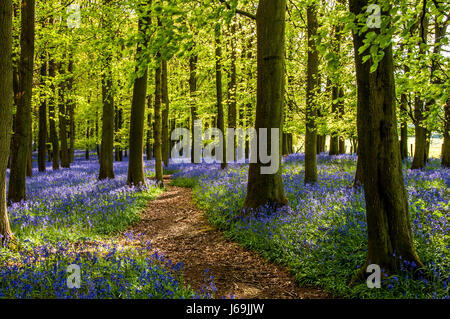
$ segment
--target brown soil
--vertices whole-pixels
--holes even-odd
[[[205,218],[203,213],[197,208],[192,199],[191,189],[172,186],[167,186],[167,190],[155,200],[151,201],[141,216],[141,221],[129,229],[137,233],[142,233],[145,240],[151,241],[152,247],[174,262],[184,262],[183,276],[185,281],[195,290],[199,291],[205,283],[204,276],[205,270],[209,268],[209,274],[213,275],[217,291],[214,296],[219,299],[223,296],[229,297],[232,293],[236,298],[279,299],[296,299],[333,298],[329,294],[315,288],[303,288],[297,286],[293,277],[283,268],[265,260],[257,254],[246,250],[236,243],[229,240],[218,230],[212,227]],[[170,181],[167,176],[165,180],[165,186]]]

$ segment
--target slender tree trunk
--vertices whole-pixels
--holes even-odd
[[[46,171],[47,136],[47,99],[44,92],[44,96],[40,98],[42,99],[39,108],[39,122],[38,145],[38,169],[40,173]],[[41,54],[42,64],[40,70],[40,80],[41,86],[45,86],[45,78],[47,75],[47,67],[46,54]]]
[[[444,107],[444,114],[445,118],[444,127],[444,141],[442,149],[442,166],[446,167],[450,167],[450,97],[447,101],[446,105]]]
[[[230,36],[230,44],[231,50],[230,55],[231,65],[229,75],[230,73],[230,78],[228,84],[228,128],[236,128],[237,118],[237,103],[236,99],[237,97],[237,93],[236,56],[236,40],[235,42],[236,25],[233,21],[231,25]],[[234,161],[236,154],[236,139],[233,137],[233,141],[229,141],[230,145],[234,149],[232,159]]]
[[[305,147],[305,184],[310,183],[316,183],[318,179],[317,166],[317,151],[316,146],[317,135],[315,119],[317,115],[317,111],[315,105],[315,98],[318,88],[318,80],[319,54],[316,46],[316,42],[315,38],[317,34],[318,23],[317,18],[317,5],[308,5],[307,9],[308,41],[307,81],[306,106],[306,124]]]
[[[138,28],[140,33],[144,33],[144,42],[137,45],[136,60],[137,64],[136,68],[136,72],[138,75],[134,81],[133,98],[131,108],[129,147],[129,162],[127,184],[130,185],[137,185],[141,184],[145,185],[145,178],[143,160],[143,148],[144,128],[145,106],[147,86],[148,68],[145,64],[144,71],[140,70],[145,63],[144,53],[148,44],[148,40],[147,29],[151,22],[150,13],[148,12],[149,8],[146,8],[139,19]],[[149,0],[147,6],[151,6],[151,1]]]
[[[103,109],[102,132],[100,159],[100,165],[99,178],[100,180],[107,179],[113,179],[114,177],[113,159],[114,147],[114,107],[113,86],[112,71],[111,66],[112,55],[109,51],[105,64],[105,71],[102,75],[102,95]]]
[[[257,15],[258,67],[256,120],[255,125],[259,139],[259,128],[276,129],[282,132],[285,73],[285,24],[286,0],[275,1],[267,0],[260,0]],[[247,196],[244,205],[244,209],[256,209],[267,204],[274,207],[286,206],[287,202],[280,168],[273,174],[262,174],[260,169],[264,166],[258,156],[258,162],[250,163],[248,177]],[[277,156],[281,164],[281,134],[279,134],[279,148],[273,156]],[[268,150],[270,150],[272,142],[271,134],[268,132]]]
[[[169,164],[170,141],[169,138],[169,107],[168,84],[168,80],[167,61],[162,59],[161,66],[161,99],[164,106],[162,110],[162,159],[166,168]]]
[[[51,85],[51,93],[49,99],[49,122],[50,138],[52,146],[52,166],[53,170],[59,169],[59,141],[57,136],[56,123],[56,95],[55,76],[56,66],[54,60],[50,58],[49,63],[49,76],[52,82]]]
[[[161,85],[162,85],[161,81],[162,75],[161,66],[162,62],[160,61],[159,65],[155,71],[155,90],[154,113],[154,141],[155,163],[155,176],[157,184],[161,187],[163,187],[163,179],[162,156],[162,145],[161,141],[162,137],[161,130],[162,126],[161,115]],[[160,60],[162,58],[158,52],[158,59]]]
[[[215,47],[216,69],[216,92],[217,114],[217,127],[221,132],[225,132],[224,121],[223,97],[222,84],[222,55],[221,32],[221,28],[220,24],[216,24],[215,29]],[[226,148],[225,137],[224,135],[223,145],[222,158],[217,159],[221,162],[221,168],[224,169],[227,167],[226,156]]]
[[[75,145],[75,101],[73,97],[74,92],[73,91],[73,78],[74,80],[73,71],[73,58],[74,57],[70,56],[68,67],[68,71],[69,75],[67,87],[69,96],[68,97],[68,101],[67,108],[68,106],[69,124],[69,142],[70,140],[69,149],[69,163],[73,163],[74,159]]]
[[[19,91],[17,101],[17,110],[15,120],[15,129],[12,141],[11,167],[10,174],[8,196],[8,200],[12,202],[19,202],[26,199],[26,184],[27,166],[29,161],[30,151],[31,131],[30,127],[31,123],[31,105],[33,81],[34,47],[34,42],[35,0],[22,0],[21,11],[21,33],[20,42],[21,50],[18,71],[19,69]]]
[[[61,166],[64,168],[70,168],[70,160],[67,139],[67,123],[66,104],[66,100],[65,95],[66,97],[67,81],[61,81],[58,88],[59,96],[58,105],[59,103],[59,130],[61,150]],[[60,74],[65,74],[62,63],[59,66]]]
[[[196,105],[197,97],[197,67],[198,55],[194,53],[190,58],[189,62],[190,68],[189,86],[190,90],[191,106],[191,132],[192,138],[191,157],[191,161],[193,164],[195,160],[194,147],[195,143],[194,124],[198,117],[197,114],[197,109]]]
[[[86,132],[86,142],[85,155],[85,159],[88,160],[89,160],[90,154],[89,155],[90,150],[89,148],[90,130],[90,122],[88,119],[87,123]]]
[[[419,94],[416,94],[414,106],[415,128],[415,151],[411,169],[421,169],[425,167],[427,158],[426,154],[427,154],[426,148],[427,130],[425,122],[425,104],[422,98]],[[421,40],[419,44],[420,49],[419,50],[420,54],[425,54],[425,50],[424,45],[426,45],[426,41],[428,34],[428,24],[429,22],[427,17],[421,17],[419,18],[424,22],[420,24],[419,33]],[[423,11],[422,15],[425,13]]]
[[[147,107],[148,111],[147,118],[147,129],[146,150],[146,157],[149,162],[152,159],[153,155],[153,147],[151,142],[153,138],[154,125],[153,124],[152,117],[153,109],[152,96],[150,93],[147,98]]]
[[[393,67],[392,44],[384,49],[385,56],[375,72],[370,73],[371,62],[362,63],[363,54],[355,54],[358,94],[358,117],[357,122],[359,141],[359,152],[366,205],[368,237],[368,246],[367,259],[355,280],[359,279],[366,274],[366,267],[371,264],[377,264],[389,274],[398,272],[400,264],[400,256],[405,260],[414,262],[419,266],[423,266],[416,253],[414,247],[407,201],[404,183],[396,121],[395,93]],[[368,0],[350,0],[350,11],[356,15],[364,14]],[[354,32],[354,52],[359,52],[367,33],[371,31],[380,32],[376,29],[370,29],[364,32]],[[389,17],[389,12],[383,10],[382,15]]]
[[[13,106],[13,80],[12,51],[12,0],[2,0],[0,3],[0,74],[2,75],[0,78],[0,237],[0,243],[13,236],[8,218],[6,196],[6,172],[10,150],[11,130]]]
[[[403,160],[407,158],[408,156],[408,132],[407,115],[408,103],[408,99],[406,94],[402,94],[401,97],[401,105],[400,109],[401,115],[400,114],[401,120],[401,130],[400,149],[401,159]]]

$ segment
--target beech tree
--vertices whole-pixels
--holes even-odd
[[[12,202],[19,202],[26,199],[26,185],[25,183],[29,161],[31,157],[30,149],[31,137],[31,103],[33,83],[34,47],[35,4],[35,0],[22,0],[21,7],[21,15],[20,56],[18,69],[19,75],[19,85],[17,97],[17,109],[15,117],[14,130],[14,134],[12,140],[11,167],[8,194],[8,200]]]
[[[259,138],[259,128],[274,129],[282,129],[283,110],[285,79],[285,26],[286,0],[275,1],[267,0],[260,0],[256,16],[257,32],[257,63],[258,67],[256,116],[255,127]],[[280,207],[287,204],[280,170],[273,174],[261,174],[260,169],[263,165],[258,156],[258,162],[249,164],[247,194],[243,208],[256,209],[267,204],[274,207]],[[271,149],[271,134],[267,134],[268,151]],[[280,135],[278,156],[281,164],[281,133]]]
[[[7,238],[12,236],[12,232],[10,227],[7,210],[6,191],[6,173],[10,147],[11,131],[13,104],[13,80],[12,51],[12,0],[5,0],[0,2],[0,74],[2,75],[0,78],[0,238],[0,244]]]
[[[358,26],[353,32],[358,95],[358,116],[357,123],[359,143],[359,154],[366,206],[368,241],[367,259],[359,274],[363,276],[369,264],[377,264],[388,273],[398,273],[401,259],[416,263],[419,267],[423,265],[416,253],[414,247],[407,201],[404,183],[396,119],[395,88],[394,84],[392,43],[385,43],[381,59],[378,58],[376,67],[373,55],[364,64],[363,59],[367,53],[361,53],[360,49],[364,46],[365,40],[370,32],[375,32],[376,36],[385,35],[391,25],[388,5],[383,6],[381,29],[371,28],[365,31],[358,28],[365,26],[367,19],[365,13],[369,0],[350,0],[350,10],[355,16],[362,17]]]

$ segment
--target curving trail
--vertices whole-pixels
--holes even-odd
[[[150,241],[153,247],[174,262],[184,262],[183,276],[187,284],[197,291],[201,289],[204,283],[204,273],[207,268],[213,276],[217,289],[215,296],[219,298],[233,294],[236,298],[279,299],[296,299],[333,298],[329,294],[318,289],[312,288],[302,288],[297,286],[293,277],[283,268],[265,260],[254,252],[247,251],[238,244],[227,239],[221,232],[210,225],[202,213],[193,202],[191,189],[172,186],[167,186],[167,190],[155,200],[149,202],[148,206],[141,216],[141,221],[129,229],[135,232],[144,234],[145,239]],[[171,179],[165,178],[165,186],[169,183]]]

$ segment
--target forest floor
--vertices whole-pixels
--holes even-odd
[[[255,253],[246,250],[238,244],[226,238],[222,232],[212,227],[206,219],[203,212],[197,208],[193,200],[191,189],[174,186],[169,186],[171,176],[164,176],[166,191],[155,200],[149,202],[148,206],[142,213],[140,222],[128,229],[136,233],[141,233],[145,239],[151,242],[153,248],[174,262],[184,262],[183,277],[186,283],[197,291],[205,287],[205,270],[209,269],[207,278],[212,274],[217,291],[213,294],[216,298],[229,297],[248,299],[252,298],[261,299],[298,299],[333,298],[330,294],[315,288],[298,287],[288,270],[267,261]]]

